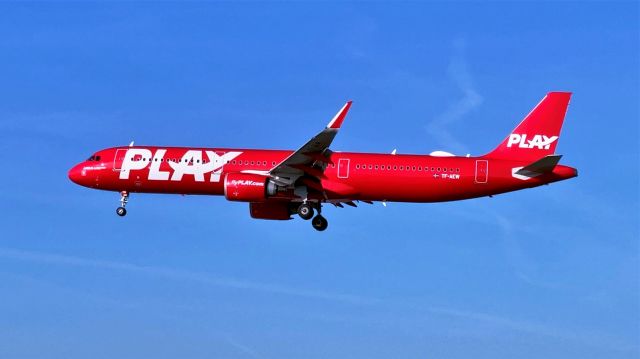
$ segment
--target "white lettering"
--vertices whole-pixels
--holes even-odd
[[[202,159],[202,151],[196,150],[188,150],[183,156],[181,160],[177,163],[169,162],[170,166],[175,170],[171,178],[172,181],[178,181],[182,180],[183,175],[193,175],[196,182],[204,182],[204,173],[209,171],[205,171],[205,167],[200,163]]]
[[[553,136],[549,137],[545,135],[541,135],[537,134],[533,136],[531,140],[527,140],[527,134],[510,134],[507,143],[507,147],[509,148],[516,144],[518,145],[518,148],[533,149],[531,148],[545,149],[549,149],[551,144],[557,140],[559,136]]]
[[[519,144],[518,147],[521,148],[529,148],[527,144],[526,143],[526,139],[527,135],[526,134],[522,134],[524,135],[521,135],[521,139]]]
[[[544,138],[542,146],[543,145],[544,145],[544,149],[549,149],[551,144],[558,139],[558,136],[554,136],[548,137],[543,135],[542,137]]]
[[[511,147],[513,144],[521,142],[520,141],[520,135],[518,134],[511,134],[509,137],[507,145],[507,147]]]
[[[169,177],[169,172],[165,171],[160,171],[160,166],[163,161],[166,150],[164,149],[158,149],[154,155],[153,160],[151,164],[149,173],[148,178],[150,180],[167,180]]]
[[[213,151],[206,151],[208,157],[210,161],[213,165],[211,170],[212,174],[211,175],[210,182],[219,182],[224,164],[228,161],[232,160],[241,154],[243,152],[232,151],[222,154],[224,155],[219,155]]]
[[[146,149],[129,149],[126,153],[122,163],[119,178],[122,179],[128,179],[129,177],[130,170],[139,170],[145,168],[148,164],[148,162],[142,160],[145,159],[149,160],[151,157],[151,151]],[[138,158],[134,160],[137,156]]]
[[[243,153],[238,151],[231,151],[223,154],[219,154],[214,151],[204,151],[208,159],[203,161],[203,151],[199,150],[187,150],[179,160],[164,160],[167,150],[165,149],[157,149],[154,155],[150,150],[146,149],[135,148],[127,150],[121,166],[120,179],[128,179],[131,170],[141,170],[149,167],[148,176],[148,180],[162,180],[181,181],[185,175],[192,175],[196,182],[205,182],[205,174],[211,173],[210,182],[218,182],[220,181],[224,165],[238,156]],[[167,162],[173,171],[163,171],[160,169],[163,162]]]

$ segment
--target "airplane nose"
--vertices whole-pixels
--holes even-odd
[[[70,169],[68,173],[68,176],[71,181],[77,184],[82,185],[83,185],[82,180],[85,175],[83,167],[80,163]]]

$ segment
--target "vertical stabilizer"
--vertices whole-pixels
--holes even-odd
[[[566,92],[549,92],[541,101],[508,136],[502,143],[486,156],[491,158],[506,159],[529,161],[537,160],[545,156],[554,154],[559,138],[562,126],[570,99],[572,93]]]

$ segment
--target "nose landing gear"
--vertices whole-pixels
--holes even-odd
[[[127,212],[125,207],[128,201],[129,193],[126,191],[122,191],[121,194],[121,198],[120,200],[121,206],[116,209],[116,214],[121,217],[125,216]]]

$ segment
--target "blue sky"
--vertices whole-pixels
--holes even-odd
[[[636,358],[640,356],[638,126],[640,89],[639,7],[637,3],[363,3],[115,3],[0,3],[0,159],[5,166],[0,185],[2,235],[0,241],[0,358],[390,358],[499,358]],[[246,205],[214,197],[133,195],[124,220],[114,214],[119,195],[76,187],[67,178],[68,169],[97,149],[136,142],[141,144],[295,149],[322,128],[347,99],[355,104],[333,146],[334,150],[421,153],[439,149],[476,155],[491,150],[549,90],[574,91],[558,150],[564,163],[579,168],[579,178],[540,188],[488,198],[441,204],[394,204],[325,210],[331,227],[319,234],[304,221],[276,222],[250,220]]]

